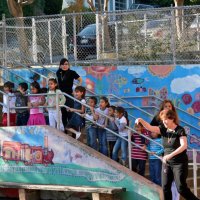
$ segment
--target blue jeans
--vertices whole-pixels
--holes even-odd
[[[118,160],[118,153],[121,148],[121,155],[122,153],[121,157],[122,161],[126,162],[127,158],[127,152],[128,142],[126,140],[119,138],[118,138],[113,149],[112,155],[112,159],[116,161]],[[127,139],[128,139],[128,137],[124,137]]]
[[[97,133],[97,135],[99,143],[99,149],[100,153],[104,154],[104,155],[108,156],[108,152],[107,141],[106,130],[102,128],[98,127],[97,129],[96,127]]]
[[[141,175],[142,176],[146,175],[145,174],[145,168],[146,160],[136,159],[132,158],[132,170],[137,173]]]
[[[149,166],[150,178],[152,182],[161,186],[161,178],[162,162],[158,159],[149,159]]]
[[[98,149],[97,146],[97,132],[95,127],[89,127],[88,130],[88,139],[87,140],[89,144],[88,145],[92,148],[96,150]]]
[[[97,127],[90,127],[88,130],[88,136],[89,136],[88,140],[90,144],[88,145],[91,147],[96,150],[98,150],[97,143],[97,139],[98,137],[99,147],[99,151],[103,154],[107,156],[108,154],[107,142],[106,131],[105,129]]]

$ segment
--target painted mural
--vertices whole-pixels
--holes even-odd
[[[86,88],[93,91],[98,94],[113,94],[119,97],[123,97],[128,101],[134,105],[139,106],[145,109],[148,107],[148,112],[153,115],[158,111],[155,107],[158,107],[162,100],[169,98],[179,108],[178,112],[180,117],[185,123],[182,124],[186,129],[188,133],[193,134],[196,138],[200,138],[200,65],[149,65],[127,66],[126,65],[120,66],[113,66],[112,64],[109,66],[72,66],[71,68],[77,72],[83,79]],[[28,70],[15,69],[15,73],[27,80],[32,81],[34,78],[34,73]],[[55,72],[58,68],[58,66],[45,66],[50,68],[52,71],[40,68],[35,68],[33,69],[44,75],[50,77],[55,76]],[[130,108],[130,106],[127,108],[129,113],[136,117],[142,117],[149,121],[153,118],[142,113]],[[23,81],[22,79],[7,72],[4,76],[14,81],[16,84]],[[200,142],[195,142],[195,138],[187,138],[191,147],[200,148]],[[39,77],[38,80],[40,82],[42,87],[46,87],[46,79]],[[117,100],[115,100],[115,104],[127,107],[124,103]],[[133,125],[134,119],[130,119]]]
[[[133,198],[142,200],[153,199],[157,200],[160,199],[160,189],[147,180],[145,184],[145,179],[123,167],[115,162],[102,155],[74,139],[57,130],[47,126],[25,126],[23,127],[0,127],[0,133],[1,149],[0,164],[1,182],[11,182],[43,184],[55,184],[81,186],[79,185],[106,187],[125,187],[128,191],[119,195],[118,199],[128,200],[132,200]]]

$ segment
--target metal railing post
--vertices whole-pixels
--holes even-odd
[[[194,189],[194,193],[197,197],[197,153],[196,149],[193,149],[192,154],[193,152],[193,177]]]
[[[128,148],[129,162],[129,169],[132,170],[132,165],[131,152],[132,147],[131,140],[131,132],[132,131],[128,130]]]
[[[57,123],[57,129],[60,130],[60,122],[61,124],[60,119],[60,113],[59,100],[59,93],[60,92],[56,91],[56,104],[57,118],[58,116]]]
[[[8,94],[6,95],[7,101],[7,106],[6,104],[7,108],[7,126],[10,126],[10,103],[9,102],[10,98]]]

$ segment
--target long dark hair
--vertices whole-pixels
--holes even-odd
[[[116,107],[116,109],[115,109],[118,113],[123,114],[124,118],[125,117],[127,121],[127,126],[129,126],[129,122],[128,115],[127,111],[122,107]]]
[[[55,90],[58,89],[59,89],[57,79],[55,78],[50,78],[48,81],[48,82],[51,81],[55,84],[57,84],[57,87],[56,85]]]
[[[36,93],[41,93],[41,89],[39,83],[35,81],[31,83],[30,86],[37,89],[38,92]]]
[[[101,99],[99,100],[103,100],[107,105],[106,106],[106,108],[110,107],[109,101],[107,97],[103,96],[99,98]]]

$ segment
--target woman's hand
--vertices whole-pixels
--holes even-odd
[[[166,164],[168,160],[172,159],[171,158],[171,155],[169,153],[167,156],[166,154],[163,158],[163,163]]]

